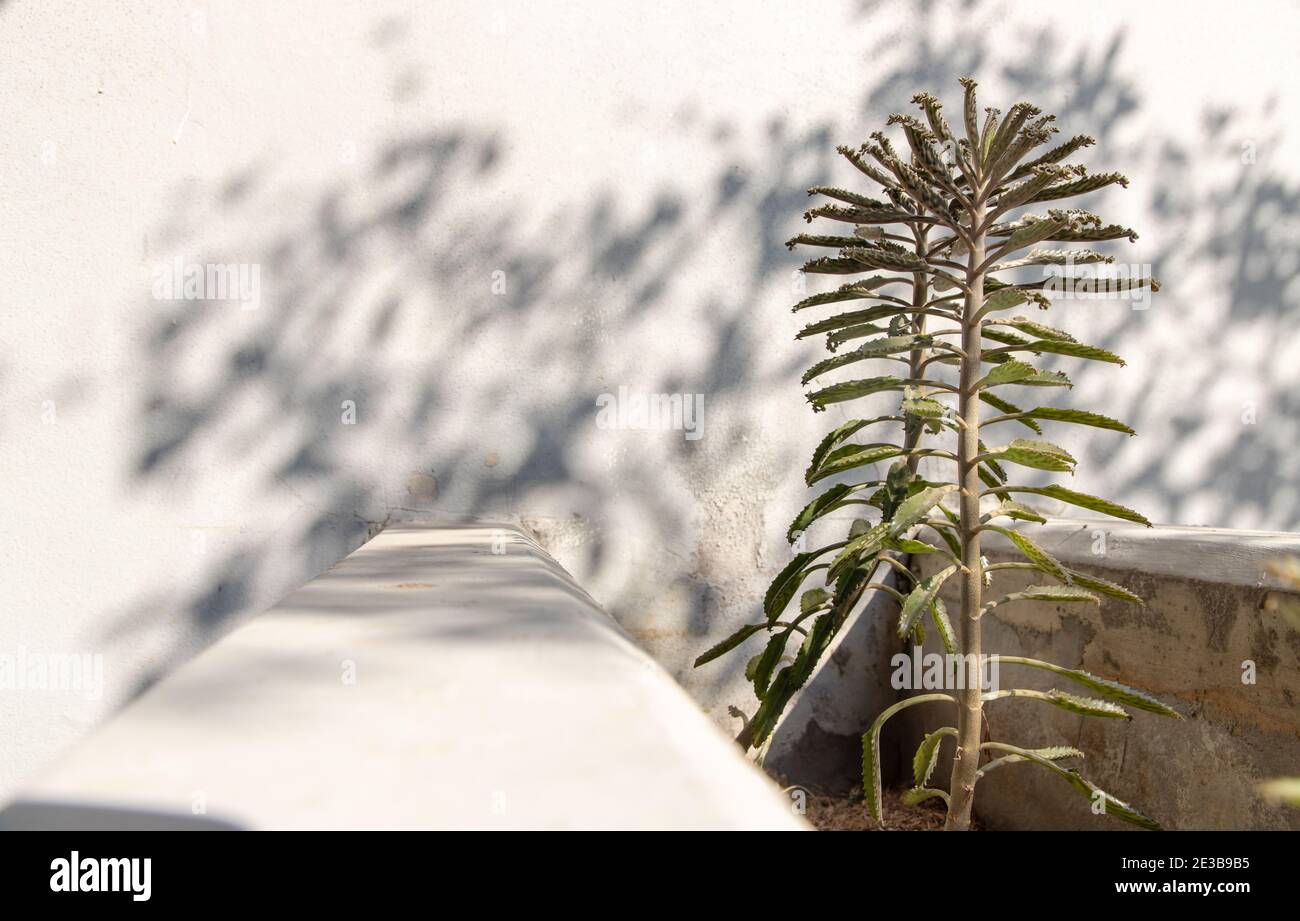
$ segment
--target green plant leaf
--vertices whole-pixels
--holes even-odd
[[[841,345],[854,340],[889,332],[887,328],[871,323],[860,323],[832,332],[828,335],[826,344],[828,349],[834,353]]]
[[[746,640],[757,632],[767,628],[768,623],[745,625],[725,639],[707,650],[695,659],[692,667],[699,667],[717,658],[742,644]]]
[[[1118,705],[1106,700],[1083,697],[1053,689],[1045,693],[1046,700],[1061,709],[1084,716],[1110,718],[1131,719],[1131,715]]]
[[[906,639],[913,631],[917,620],[930,606],[935,596],[946,580],[959,567],[952,565],[920,581],[907,596],[901,608],[898,632],[899,638]]]
[[[1101,801],[1106,814],[1114,816],[1130,823],[1149,830],[1160,830],[1160,825],[1131,806],[1117,799],[1084,778],[1075,770],[1062,768],[1053,761],[1039,755],[1033,750],[1023,749],[1003,743],[985,743],[981,748],[1003,751],[1022,757],[1054,772],[1071,784],[1074,788],[1094,802]]]
[[[1295,807],[1300,807],[1300,778],[1278,778],[1259,784],[1257,788],[1259,792],[1265,799],[1275,802],[1280,802]]]
[[[813,472],[808,482],[811,485],[824,479],[841,473],[902,455],[904,451],[900,446],[882,443],[864,445],[850,443],[841,446],[830,452],[819,469]]]
[[[933,798],[941,798],[946,804],[949,798],[947,792],[939,789],[929,788],[911,788],[903,793],[900,798],[901,802],[906,805],[914,806]]]
[[[1019,407],[989,391],[985,390],[980,392],[979,397],[981,401],[997,409],[1004,414],[1017,415],[1023,412]],[[1022,418],[1015,420],[1037,434],[1042,434],[1042,428],[1031,418]]]
[[[1140,514],[1119,504],[1101,498],[1078,492],[1056,485],[1041,487],[1030,487],[1016,486],[1000,487],[998,491],[1042,495],[1068,504],[1151,527],[1150,521]]]
[[[1077,462],[1068,452],[1056,445],[1042,440],[1016,439],[1007,445],[990,449],[989,453],[992,457],[1036,469],[1072,473]],[[1005,475],[1001,479],[1005,482]]]
[[[764,602],[764,611],[770,623],[780,615],[798,590],[807,574],[806,567],[821,551],[798,553],[776,576],[766,592]]]
[[[1124,360],[1115,354],[1103,349],[1076,342],[1048,339],[1039,339],[1027,344],[1018,344],[990,350],[984,354],[986,361],[990,356],[1007,355],[1023,351],[1030,351],[1036,353],[1047,353],[1124,365]]]
[[[874,526],[855,538],[838,554],[829,566],[828,575],[829,580],[838,580],[846,570],[856,568],[878,553],[882,547],[883,540],[886,534],[886,527],[884,523]]]
[[[883,821],[879,747],[880,734],[885,722],[899,711],[919,704],[938,701],[944,701],[956,704],[956,699],[947,693],[930,693],[907,698],[888,707],[880,713],[863,737],[863,785],[865,800],[869,814],[878,822]]]
[[[892,537],[898,537],[926,516],[933,507],[949,494],[959,488],[951,483],[938,486],[924,488],[902,502],[890,520],[888,533]]]
[[[1030,521],[1045,524],[1047,519],[1029,507],[1010,499],[1004,498],[998,507],[991,513],[991,519],[1001,516],[1016,520]]]
[[[948,407],[933,398],[912,397],[904,400],[902,404],[903,414],[928,419],[945,418],[948,414]]]
[[[899,280],[878,276],[874,276],[867,279],[843,285],[837,289],[813,295],[798,302],[792,308],[792,312],[798,312],[802,310],[821,305],[871,297],[876,296],[874,292],[889,282]]]
[[[1006,599],[1054,602],[1061,603],[1074,602],[1099,604],[1100,600],[1093,594],[1080,588],[1063,585],[1041,585],[1026,588],[1008,595]]]
[[[826,491],[811,501],[793,520],[786,533],[786,538],[789,543],[793,543],[799,533],[806,531],[811,524],[822,516],[840,507],[840,502],[852,495],[852,489],[846,484],[834,484]]]
[[[1046,421],[1057,421],[1083,425],[1116,431],[1131,435],[1135,434],[1134,430],[1122,423],[1102,415],[1085,411],[1055,408],[1051,407],[1039,407],[1028,411],[1028,419],[1040,419]]]
[[[957,732],[956,727],[944,727],[928,734],[924,737],[914,756],[913,763],[913,778],[915,787],[923,787],[929,781],[937,762],[940,746],[945,736],[956,736]]]
[[[761,701],[765,697],[769,687],[772,675],[784,652],[787,641],[791,631],[785,630],[774,634],[770,639],[764,650],[758,657],[754,667],[751,679],[754,687],[756,697]]]
[[[1147,830],[1160,830],[1160,825],[1128,804],[1114,797],[1073,770],[1062,771],[1073,786],[1091,800],[1101,799],[1105,813]]]
[[[882,392],[893,391],[901,391],[907,384],[905,380],[891,376],[877,377],[834,384],[807,395],[807,399],[817,411],[824,410],[826,406],[855,399]]]
[[[979,312],[979,316],[986,316],[991,313],[1007,310],[1025,303],[1027,298],[1024,292],[1011,287],[1004,287],[986,295],[983,306]]]
[[[930,607],[931,616],[946,654],[951,655],[957,655],[959,647],[956,635],[948,615],[946,606],[942,599],[936,596],[932,601]]]
[[[885,548],[902,553],[915,554],[925,554],[938,552],[938,548],[923,541],[904,538],[886,538],[882,543]]]
[[[1071,342],[1075,341],[1071,335],[1061,330],[1032,321],[1020,316],[1008,319],[985,321],[987,326],[1003,326],[1010,327],[1042,339],[1057,340]]]
[[[814,451],[810,464],[805,473],[805,482],[810,485],[812,474],[821,466],[829,452],[846,438],[852,435],[864,427],[880,420],[855,420],[845,422],[825,436]]]
[[[995,657],[998,663],[1028,666],[1065,677],[1111,700],[1148,712],[1176,719],[1183,719],[1179,713],[1149,694],[1111,679],[1104,678],[1079,669],[1070,669],[1045,661],[1017,656],[999,656]]]
[[[1130,591],[1119,585],[1097,576],[1080,572],[1076,570],[1067,570],[1070,580],[1075,584],[1098,593],[1140,606],[1145,604],[1143,599]]]
[[[1073,758],[1085,759],[1084,753],[1075,748],[1068,746],[1052,746],[1042,748],[1026,750],[1027,755],[1010,754],[991,760],[977,771],[977,778],[981,778],[999,767],[1015,763],[1032,761],[1034,756],[1044,760],[1055,761]]]
[[[802,613],[808,613],[821,607],[831,600],[831,595],[824,588],[818,587],[806,591],[801,595],[800,608]]]
[[[1068,584],[1072,581],[1069,572],[1058,560],[1024,534],[1008,528],[990,525],[983,525],[986,529],[994,531],[1008,538],[1026,559],[1041,571],[1053,576],[1063,582]]]
[[[989,371],[976,385],[979,389],[1002,384],[1016,383],[1027,379],[1039,374],[1038,370],[1026,363],[1016,360],[1010,360],[998,365]]]

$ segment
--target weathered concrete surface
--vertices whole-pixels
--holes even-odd
[[[1087,754],[1080,771],[1104,789],[1173,829],[1300,828],[1300,812],[1267,806],[1254,794],[1254,785],[1264,778],[1300,772],[1300,636],[1260,605],[1271,583],[1262,571],[1263,560],[1300,551],[1300,539],[1293,535],[1176,528],[1139,529],[1122,524],[1074,521],[1026,530],[1035,540],[1068,565],[1119,582],[1146,599],[1145,608],[1105,599],[1100,607],[1021,602],[996,609],[983,622],[984,651],[1040,658],[1148,689],[1187,717],[1179,722],[1138,711],[1131,722],[1079,717],[1033,700],[992,701],[986,710],[991,738],[1031,747],[1070,743]],[[992,828],[1118,829],[1128,825],[1090,813],[1089,802],[1053,774],[1023,763],[1003,768],[981,781],[976,798],[977,813]],[[1088,692],[1039,670],[1005,665],[999,686]],[[951,715],[929,705],[904,712],[904,750],[913,751],[921,730],[950,722]],[[1019,572],[996,574],[990,598],[1045,581]],[[992,561],[1011,559],[1004,539],[989,540],[987,554]],[[950,581],[942,594],[955,611],[960,590]],[[940,771],[944,776],[951,743],[946,743]],[[1253,662],[1255,683],[1242,681]]]
[[[785,798],[646,653],[637,648],[564,570],[516,528],[395,526],[168,676],[27,790],[0,818],[0,827],[242,827],[272,829],[457,828],[799,829],[806,827]]]

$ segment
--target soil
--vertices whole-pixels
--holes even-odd
[[[882,826],[870,817],[860,793],[857,797],[840,797],[808,794],[805,818],[820,831],[937,831],[942,829],[945,816],[945,807],[941,799],[936,798],[914,806],[904,805],[900,798],[905,789],[899,788],[884,790],[883,816],[885,820]],[[983,830],[978,820],[973,820],[971,830]]]

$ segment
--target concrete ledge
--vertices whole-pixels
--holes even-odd
[[[1264,564],[1285,555],[1300,555],[1300,535],[1290,533],[1172,526],[1147,527],[1122,521],[1108,520],[1056,519],[1045,525],[1025,525],[1024,532],[1063,562],[1177,578],[1192,578],[1217,584],[1257,588],[1280,588],[1278,581],[1264,570]],[[981,539],[984,546],[996,552],[1010,550],[1010,542],[1000,534],[988,533]]]
[[[2,828],[229,827],[275,829],[638,828],[802,829],[789,801],[549,556],[513,526],[427,527],[393,526],[324,574],[218,642],[145,693],[0,814]]]
[[[983,622],[984,651],[1039,658],[1119,680],[1155,693],[1187,718],[1180,722],[1137,711],[1132,722],[1082,718],[1034,701],[1003,700],[992,703],[987,711],[990,731],[998,739],[1031,747],[1070,743],[1087,753],[1080,770],[1110,793],[1130,801],[1170,829],[1300,829],[1300,812],[1264,804],[1253,788],[1263,778],[1300,773],[1300,637],[1279,615],[1260,608],[1268,588],[1275,587],[1263,571],[1263,562],[1288,553],[1300,554],[1300,537],[1291,534],[1164,527],[1149,529],[1102,521],[1069,521],[1025,529],[1027,534],[1068,565],[1123,584],[1147,600],[1144,608],[1105,598],[1100,606],[1019,602],[995,609]],[[1129,826],[1089,813],[1089,802],[1057,778],[1030,765],[1015,765],[990,774],[980,785],[975,809],[993,828],[1122,829]],[[927,704],[907,711],[898,737],[909,757],[922,732],[951,718]],[[1000,674],[1000,685],[1088,692],[1039,670],[1007,666]],[[997,575],[992,592],[998,596],[1044,580],[1030,573],[1006,572]],[[1009,543],[1000,538],[987,541],[986,552],[992,561],[1011,559]],[[959,587],[950,579],[942,593],[951,609],[958,604]],[[936,568],[931,560],[919,557],[924,573]]]

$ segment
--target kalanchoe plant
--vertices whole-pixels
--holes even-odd
[[[837,255],[807,261],[804,272],[861,277],[795,304],[795,312],[852,301],[862,306],[807,324],[798,338],[825,334],[831,356],[810,367],[802,382],[819,384],[807,397],[815,411],[882,393],[898,393],[898,410],[888,415],[845,421],[818,444],[805,478],[808,485],[833,482],[798,514],[786,535],[792,542],[815,522],[834,512],[861,509],[844,540],[797,554],[775,578],[764,599],[764,616],[699,656],[697,667],[763,633],[768,642],[745,668],[760,703],[737,739],[746,748],[763,746],[792,695],[805,683],[841,625],[870,591],[885,592],[900,603],[899,636],[920,642],[930,621],[948,654],[961,657],[967,674],[960,690],[909,697],[884,710],[864,738],[864,792],[870,813],[882,818],[878,742],[883,722],[904,708],[932,700],[951,704],[956,722],[927,735],[916,754],[911,802],[938,796],[947,802],[947,829],[968,828],[977,781],[999,766],[1028,761],[1056,773],[1115,816],[1146,828],[1156,823],[1059,763],[1083,755],[1069,746],[1031,749],[981,737],[985,704],[1016,696],[1087,716],[1130,719],[1128,707],[1177,718],[1165,703],[1109,679],[1025,657],[992,657],[1000,664],[1045,670],[1095,695],[1022,689],[980,690],[981,617],[997,606],[1023,601],[1100,603],[1100,594],[1139,606],[1142,599],[1117,584],[1069,569],[1012,524],[1047,520],[1024,498],[1037,496],[1149,526],[1144,516],[1113,502],[1056,485],[1017,485],[1008,467],[1073,473],[1076,459],[1044,437],[1043,423],[1079,425],[1132,435],[1130,427],[1098,413],[1011,401],[1008,388],[1069,388],[1067,375],[1034,366],[1039,355],[1124,364],[1118,356],[1013,310],[1024,305],[1051,306],[1049,295],[1084,279],[1072,267],[1113,261],[1089,248],[1043,249],[1047,243],[1083,244],[1137,237],[1134,232],[1081,210],[1044,206],[1128,180],[1116,173],[1094,174],[1063,161],[1095,141],[1083,135],[1036,154],[1056,133],[1053,117],[1024,102],[979,116],[973,79],[964,79],[964,138],[951,131],[935,96],[914,96],[925,120],[896,113],[887,123],[900,128],[907,147],[899,149],[880,131],[858,149],[838,148],[851,165],[880,189],[880,199],[843,188],[817,187],[809,192],[833,200],[804,215],[849,225],[847,234],[800,234],[789,244],[831,248]],[[826,382],[827,377],[874,358],[903,365],[899,373]],[[989,564],[980,551],[985,533],[1003,534],[1023,560]],[[1004,571],[1032,571],[1044,583],[996,597],[996,575]],[[929,787],[945,737],[956,741],[947,790]],[[949,579],[960,580],[961,611],[955,629],[938,593]],[[1113,277],[1104,286],[1108,292],[1158,288],[1150,277]],[[943,564],[923,579],[903,561],[911,554],[931,554]],[[892,425],[898,441],[871,441],[869,435]],[[1048,267],[1038,279],[1025,281],[1027,267]],[[802,639],[788,665],[787,648],[795,635]],[[1006,429],[1026,430],[1028,437],[1004,439]],[[883,480],[874,472],[883,461],[891,464]],[[782,619],[797,594],[801,597],[794,614]]]

